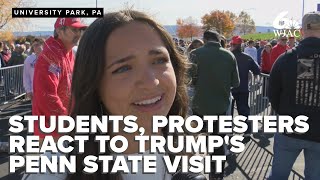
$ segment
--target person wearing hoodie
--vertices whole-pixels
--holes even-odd
[[[319,94],[320,90],[319,83],[320,79],[319,75],[320,71],[320,12],[314,12],[305,14],[302,20],[302,28],[301,32],[304,39],[300,42],[298,46],[288,51],[277,59],[271,71],[269,83],[269,98],[273,109],[280,115],[286,115],[295,118],[300,115],[304,115],[308,117],[306,127],[308,124],[308,131],[304,133],[289,132],[281,133],[276,133],[274,139],[274,155],[271,173],[268,180],[277,180],[288,179],[290,172],[295,161],[303,149],[305,162],[305,179],[312,180],[318,180],[320,176],[319,165],[320,167],[320,123],[319,119],[320,113],[320,98]],[[292,129],[296,128],[293,125]]]
[[[54,37],[51,37],[45,41],[42,53],[38,57],[37,63],[35,65],[33,85],[33,92],[32,111],[33,115],[44,115],[46,118],[52,115],[68,115],[67,110],[69,103],[71,91],[71,81],[74,63],[74,56],[72,49],[78,42],[82,30],[88,26],[82,24],[79,18],[58,18],[55,23],[54,28]],[[40,142],[47,135],[40,132],[39,128],[35,128],[34,134],[40,137]],[[51,134],[56,140],[60,137],[56,131]],[[35,121],[34,126],[39,127],[38,121]]]

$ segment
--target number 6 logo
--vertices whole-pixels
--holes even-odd
[[[300,27],[299,22],[296,21],[292,19],[291,20],[287,18],[286,17],[287,13],[288,15],[288,11],[283,11],[285,12],[282,12],[277,16],[273,22],[273,27],[277,29],[292,29],[292,28],[296,29],[300,29]]]
[[[273,22],[273,27],[277,29],[284,29],[289,22],[289,19],[285,17],[288,13],[288,11],[284,11],[286,12],[281,12],[275,19]]]

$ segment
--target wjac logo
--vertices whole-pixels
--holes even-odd
[[[300,32],[301,26],[298,21],[296,21],[291,18],[292,19],[287,18],[286,16],[288,13],[288,11],[283,11],[285,12],[282,12],[277,16],[273,22],[273,27],[278,30],[274,30],[274,33],[276,37],[283,36],[289,37],[292,36],[296,37],[300,37],[299,30]]]

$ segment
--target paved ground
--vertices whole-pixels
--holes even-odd
[[[255,134],[251,140],[246,143],[246,150],[239,154],[232,154],[228,156],[228,163],[226,166],[226,176],[225,180],[264,180],[270,170],[272,162],[273,154],[272,148],[273,146],[273,135]],[[1,110],[6,106],[0,106],[0,136],[1,141],[7,141],[9,135],[8,132],[8,118],[14,114],[26,115],[31,113],[31,107],[30,102],[20,102],[17,104],[15,104],[9,107],[6,105],[7,109]],[[23,170],[22,168],[18,170],[16,174],[8,174],[8,154],[2,153],[0,156],[0,180],[16,180],[21,179],[21,177]],[[300,155],[295,164],[292,170],[290,178],[296,180],[303,179],[304,160],[302,155]]]
[[[255,134],[251,140],[246,144],[246,150],[239,154],[228,155],[228,164],[226,168],[226,180],[261,180],[265,179],[270,171],[272,163],[273,155],[273,135]],[[299,180],[304,178],[303,174],[304,164],[304,160],[302,155],[300,154],[291,172],[290,179]]]
[[[30,115],[31,113],[31,105],[30,101],[17,101],[17,103],[11,103],[4,105],[0,106],[0,142],[8,142],[8,138],[10,135],[8,132],[9,127],[8,123],[8,119],[13,115]],[[22,176],[22,174],[24,170],[25,169],[21,168],[14,174],[9,174],[9,167],[8,163],[9,159],[8,157],[8,153],[0,153],[0,180],[20,180]],[[25,130],[22,134],[22,135],[26,135],[26,131]]]

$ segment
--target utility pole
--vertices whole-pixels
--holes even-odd
[[[303,2],[302,7],[302,19],[304,15],[304,8],[305,0],[302,0],[302,4]]]
[[[96,9],[97,7],[97,0],[96,1]]]

